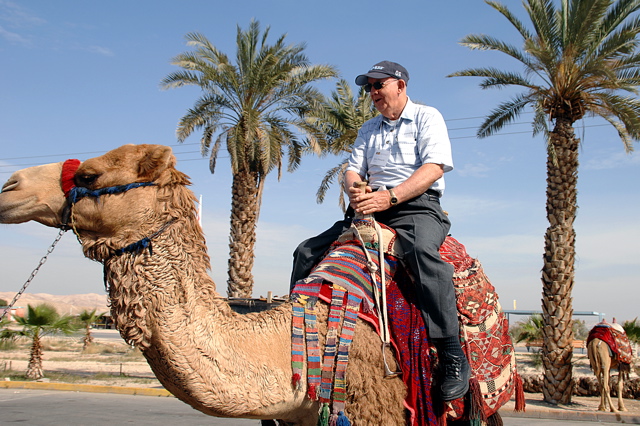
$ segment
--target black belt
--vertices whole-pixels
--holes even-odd
[[[439,191],[433,189],[429,189],[424,193],[428,196],[430,201],[435,201],[439,203],[440,201],[440,195]],[[374,192],[381,188],[376,188],[372,190]],[[390,189],[394,189],[392,188],[386,188],[387,190]]]
[[[438,198],[438,199],[440,198],[440,194],[439,191],[431,189],[428,189],[426,192],[427,195],[434,196]]]
[[[439,203],[440,203],[440,193],[437,191],[432,189],[428,189],[425,194],[428,197],[429,201],[433,201]]]

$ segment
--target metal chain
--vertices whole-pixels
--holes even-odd
[[[55,247],[62,237],[67,230],[61,229],[59,233],[47,251],[47,252],[40,260],[38,265],[32,272],[30,276],[8,306],[4,310],[0,318],[0,322],[6,316],[7,312],[9,312],[20,297],[21,296],[47,260],[49,255],[52,253]]]

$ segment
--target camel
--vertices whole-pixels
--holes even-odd
[[[600,403],[598,409],[600,411],[607,411],[607,405],[611,412],[627,411],[622,398],[624,381],[629,378],[630,368],[630,364],[620,361],[619,356],[613,353],[607,342],[597,337],[589,338],[587,346],[589,362],[592,369],[598,381],[600,389]],[[617,392],[618,404],[617,410],[611,399],[610,378],[610,373],[613,368],[618,370]]]
[[[291,344],[292,305],[285,304],[266,311],[242,315],[234,312],[216,290],[215,284],[208,274],[209,262],[204,236],[197,219],[195,195],[188,188],[189,178],[175,168],[176,160],[169,147],[158,145],[126,145],[80,163],[70,173],[64,161],[16,171],[3,186],[0,195],[0,223],[13,224],[35,221],[46,226],[73,229],[87,258],[102,262],[112,317],[123,339],[139,348],[162,385],[179,399],[206,414],[219,417],[279,420],[286,424],[305,426],[318,423],[319,402],[308,399],[306,385],[292,386]],[[347,375],[346,415],[358,425],[403,425],[408,421],[404,401],[407,391],[401,377],[384,378],[385,367],[380,337],[370,325],[358,319],[351,347]],[[317,321],[320,346],[324,345],[327,329],[328,306],[320,302]],[[387,347],[384,357],[393,371],[399,369],[391,350]]]
[[[103,263],[112,317],[123,338],[140,349],[162,385],[178,398],[201,412],[217,417],[284,420],[287,424],[316,425],[319,404],[306,398],[305,384],[296,390],[291,384],[291,306],[286,304],[264,312],[242,315],[234,313],[216,290],[216,286],[207,273],[209,262],[204,235],[196,217],[195,196],[186,186],[190,183],[187,176],[175,169],[176,160],[169,147],[154,145],[125,145],[106,154],[83,162],[76,172],[75,182],[80,187],[92,189],[125,185],[135,182],[155,182],[153,186],[142,186],[119,194],[82,198],[72,207],[70,223],[82,245],[85,256]],[[373,371],[384,371],[379,335],[365,323],[358,321],[350,356],[347,415],[363,424],[405,425],[404,400],[406,390],[400,377],[387,379]],[[66,201],[60,182],[63,162],[22,169],[13,174],[0,192],[0,223],[12,224],[34,221],[50,227],[59,227],[64,221]],[[152,254],[147,250],[137,254],[115,255],[118,250],[161,231],[151,242]],[[321,306],[318,314],[321,342],[326,331],[327,306]],[[394,359],[390,352],[386,359]]]

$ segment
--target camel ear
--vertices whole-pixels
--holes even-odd
[[[170,147],[158,145],[146,145],[146,151],[139,162],[138,169],[138,175],[139,179],[147,181],[155,181],[167,168],[175,166],[175,158]]]

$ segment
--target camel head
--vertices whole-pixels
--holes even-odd
[[[182,197],[175,197],[174,188],[184,187],[190,183],[188,177],[174,168],[176,160],[170,147],[158,145],[124,145],[105,154],[68,167],[66,163],[61,162],[28,168],[15,172],[3,186],[0,195],[0,223],[19,223],[35,221],[50,227],[60,227],[66,225],[72,227],[82,241],[99,241],[109,246],[125,245],[153,232],[160,222],[194,215],[194,198],[191,192],[185,189]]]
[[[0,195],[0,223],[13,224],[27,222],[33,220],[52,227],[62,225],[62,213],[66,202],[60,183],[60,176],[62,168],[62,163],[53,163],[20,170],[14,173],[3,186]]]

